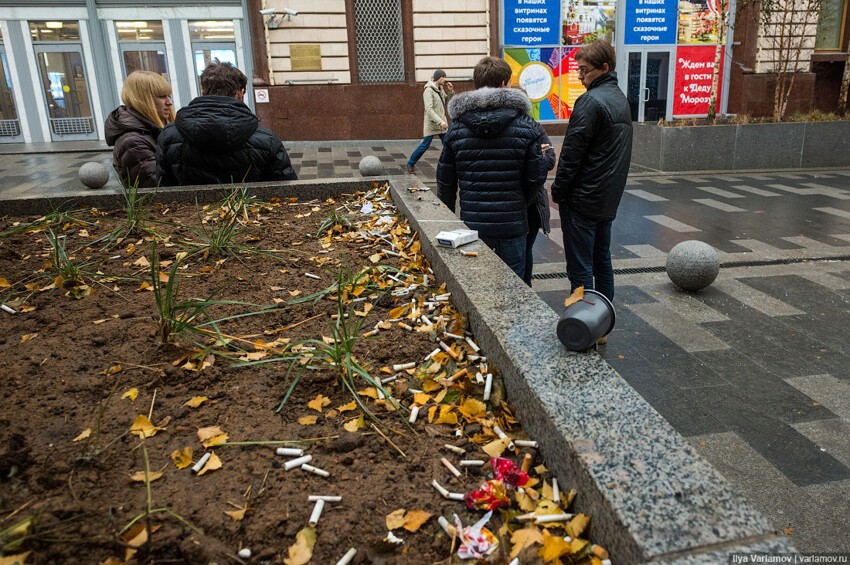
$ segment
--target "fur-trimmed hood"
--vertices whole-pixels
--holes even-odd
[[[531,116],[531,104],[526,94],[520,90],[509,88],[496,88],[484,87],[476,90],[462,93],[456,96],[449,102],[448,109],[450,117],[454,120],[462,123],[468,127],[479,137],[491,137],[497,135],[502,131],[519,116]]]
[[[452,119],[458,119],[465,113],[482,110],[486,111],[507,108],[516,110],[525,115],[531,116],[531,103],[526,94],[517,89],[509,88],[498,88],[484,87],[479,89],[462,93],[453,98],[448,107],[449,114]]]

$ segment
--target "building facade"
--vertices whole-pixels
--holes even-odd
[[[470,89],[472,69],[482,55],[505,57],[514,70],[514,84],[524,88],[533,102],[534,115],[555,134],[564,131],[574,100],[585,91],[578,80],[574,52],[585,42],[603,36],[616,45],[618,78],[637,122],[706,115],[714,81],[718,113],[771,114],[778,51],[772,41],[783,33],[760,23],[758,4],[743,4],[737,14],[732,0],[204,0],[1,0],[0,5],[0,142],[42,142],[103,139],[104,117],[120,103],[120,89],[127,74],[138,69],[160,72],[173,84],[175,105],[179,108],[199,94],[198,76],[205,65],[214,60],[232,62],[253,79],[246,101],[285,140],[418,138],[422,127],[421,89],[436,68],[444,69],[457,90]],[[796,74],[789,111],[834,110],[847,50],[848,0],[823,0],[825,6],[814,22],[798,28],[802,54],[789,69]],[[805,13],[805,0],[773,0],[792,14]]]

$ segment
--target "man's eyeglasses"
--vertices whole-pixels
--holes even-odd
[[[580,75],[586,75],[590,72],[594,70],[599,67],[590,67],[578,66],[578,71]]]

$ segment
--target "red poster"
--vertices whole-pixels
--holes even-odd
[[[673,116],[706,116],[708,112],[716,49],[715,45],[678,46],[676,53],[676,64],[674,88]],[[723,53],[721,52],[720,70],[721,74],[718,84],[717,99],[717,110],[719,111],[722,88]]]

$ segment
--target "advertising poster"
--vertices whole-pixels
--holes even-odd
[[[526,46],[559,45],[560,0],[504,0],[504,44],[514,46]]]
[[[511,87],[520,87],[524,89],[532,102],[532,116],[539,121],[568,119],[576,98],[585,92],[585,88],[578,79],[577,63],[573,57],[575,48],[543,48],[541,49],[505,49],[504,57],[511,67],[513,72],[511,82]]]
[[[698,44],[718,44],[718,25],[721,19],[719,13],[720,9],[728,9],[729,0],[680,0],[679,5],[679,19],[677,39],[677,43],[681,45]]]
[[[674,87],[673,117],[689,116],[706,116],[708,112],[715,57],[715,46],[679,46],[676,51],[676,57]],[[719,79],[717,97],[717,111],[719,111],[723,81],[723,53],[720,64],[721,74]]]
[[[676,43],[677,17],[679,4],[679,0],[627,0],[625,23],[626,28],[624,33],[625,43],[633,45],[649,45],[672,44]]]
[[[563,14],[564,19],[561,25],[561,44],[571,46],[579,46],[598,38],[603,38],[613,44],[616,18],[616,0],[563,0]]]

